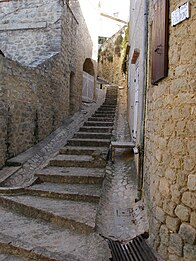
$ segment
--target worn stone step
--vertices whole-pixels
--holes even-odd
[[[115,115],[116,113],[116,108],[101,108],[101,107],[95,112],[99,114],[103,114],[106,115],[104,114]]]
[[[107,243],[98,235],[94,233],[86,234],[82,234],[66,228],[47,222],[43,220],[26,217],[22,215],[0,206],[1,219],[0,228],[0,252],[4,252],[4,256],[7,255],[10,259],[3,259],[3,261],[31,261],[31,260],[48,261],[109,261],[110,253]],[[11,255],[15,254],[19,256],[14,258],[13,260]]]
[[[97,112],[93,114],[92,117],[98,117],[102,118],[102,117],[106,118],[110,118],[114,119],[115,115],[115,112],[108,113],[107,111],[107,115],[105,112]]]
[[[100,198],[102,185],[98,184],[67,184],[47,183],[45,182],[40,184],[34,185],[25,189],[25,192],[29,195],[44,197],[59,199],[71,200],[76,201],[80,201],[93,202],[98,203]]]
[[[14,166],[16,167],[12,166],[6,167],[8,166],[4,167],[2,167],[4,168],[0,170],[0,183],[2,183],[11,176],[18,171],[21,167],[22,166]]]
[[[6,207],[27,216],[35,218],[39,218],[49,222],[57,224],[77,231],[81,233],[88,233],[93,232],[95,225],[95,221],[97,208],[97,204],[93,202],[72,201],[39,197],[24,195],[18,196],[0,196],[0,204],[4,207]]]
[[[81,131],[77,132],[74,136],[74,138],[82,138],[97,139],[111,139],[112,134],[110,133],[99,133],[91,132],[93,133],[87,132],[82,132]]]
[[[98,154],[96,154],[97,157],[93,157],[88,155],[59,155],[54,158],[50,160],[49,164],[50,166],[69,167],[77,167],[84,168],[82,167],[93,168],[102,168],[106,166],[106,159],[105,161],[102,157],[98,157]]]
[[[101,154],[106,160],[108,152],[109,149],[105,147],[92,147],[86,146],[88,147],[82,146],[84,147],[78,146],[64,146],[66,147],[61,148],[59,152],[60,154],[75,155],[91,155],[96,152],[98,153],[96,154]]]
[[[116,104],[108,104],[104,103],[100,106],[99,110],[100,108],[104,109],[103,108],[107,110],[114,109],[112,110],[116,109]]]
[[[99,147],[109,147],[110,143],[110,139],[103,139],[105,140],[99,139],[87,139],[77,138],[73,138],[69,140],[68,139],[67,145],[72,146],[82,146]]]
[[[100,133],[98,132],[105,133],[111,133],[113,129],[113,127],[105,126],[107,127],[96,126],[90,127],[92,126],[84,126],[80,128],[79,131],[84,132],[91,132]]]
[[[101,121],[106,122],[113,122],[114,120],[115,119],[111,118],[106,117],[108,118],[105,117],[91,117],[87,120],[90,121],[96,121],[103,122]]]
[[[67,183],[71,184],[75,183],[84,184],[102,184],[104,176],[105,176],[105,169],[103,168],[87,168],[71,167],[65,168],[67,167],[53,167],[49,166],[35,173],[35,176],[39,178],[40,180],[45,182],[60,183]]]
[[[96,126],[107,127],[107,126],[111,127],[115,124],[113,122],[109,122],[99,121],[88,121],[84,123],[84,126]]]
[[[7,254],[0,253],[0,261],[30,261],[33,259],[28,259],[28,260],[25,258],[19,257],[15,257],[17,256],[12,255],[5,253]],[[0,242],[0,251],[1,249],[1,240]],[[6,251],[3,251],[3,248],[2,251],[4,252]]]

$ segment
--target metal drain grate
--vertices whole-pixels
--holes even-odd
[[[142,236],[141,235],[136,237],[129,242],[125,244],[115,241],[108,239],[108,243],[111,250],[112,256],[112,261],[157,261],[157,259],[150,248],[147,244]]]

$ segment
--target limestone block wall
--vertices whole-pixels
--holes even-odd
[[[196,25],[196,16],[195,1],[190,0],[190,18],[173,27],[169,23],[169,69],[168,76],[159,82],[157,86],[152,86],[150,77],[151,63],[148,64],[149,79],[148,80],[146,121],[145,140],[145,156],[144,173],[145,177],[144,190],[145,197],[149,212],[150,228],[150,242],[163,258],[170,261],[190,261],[195,260],[196,254],[196,189],[195,154],[196,150],[195,131],[195,88],[196,84],[195,73],[196,47],[195,45]],[[153,1],[150,2],[149,31],[149,61],[151,53],[151,20],[153,13]],[[170,13],[185,2],[170,0]]]
[[[0,168],[5,164],[6,160],[24,151],[47,136],[53,131],[62,125],[69,115],[79,110],[81,105],[82,99],[83,64],[86,58],[92,58],[92,46],[96,44],[92,40],[87,27],[80,5],[76,5],[72,10],[67,4],[64,4],[61,16],[61,48],[60,53],[55,55],[41,63],[35,67],[27,67],[16,61],[0,56],[0,141],[2,145],[0,148]],[[95,72],[96,74],[96,62],[93,61]],[[72,106],[69,104],[72,100]]]
[[[62,1],[54,0],[34,0],[36,1],[28,0],[13,0],[9,1],[0,2],[0,48],[7,57],[26,65],[32,66],[36,66],[60,51],[61,45],[61,15],[63,7]]]
[[[123,60],[125,55],[125,51],[124,40],[123,38],[125,34],[125,31],[127,27],[123,27],[122,29],[110,38],[105,42],[104,42],[99,50],[98,74],[100,77],[105,79],[110,82],[112,82],[121,86],[126,86],[127,82],[126,79],[126,75],[123,73],[122,68]],[[122,37],[122,42],[118,41],[118,37]]]

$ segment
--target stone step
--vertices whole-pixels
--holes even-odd
[[[91,168],[102,168],[106,166],[106,159],[105,161],[102,157],[98,157],[97,153],[96,156],[97,156],[96,158],[88,155],[59,155],[54,158],[50,160],[49,164],[50,166],[67,167],[75,167],[86,168],[84,167]]]
[[[103,109],[107,111],[115,111],[116,109],[116,105],[108,105],[103,103],[96,111],[99,111]]]
[[[25,192],[29,195],[34,196],[45,197],[49,198],[60,199],[76,201],[80,201],[93,202],[98,203],[100,198],[102,185],[98,184],[66,184],[48,183],[44,182],[44,183],[34,185],[25,189]]]
[[[60,154],[73,155],[91,155],[96,152],[98,153],[96,154],[101,154],[103,158],[104,154],[105,156],[105,160],[107,157],[108,151],[109,149],[105,147],[86,147],[82,146],[84,147],[76,146],[66,146],[62,148],[61,148],[59,152]]]
[[[26,217],[10,210],[0,207],[1,218],[0,229],[0,252],[4,252],[3,255],[9,258],[1,261],[24,261],[28,260],[51,261],[84,261],[109,261],[110,252],[107,243],[98,235],[94,233],[86,234],[82,234],[66,228],[47,222],[43,220]],[[12,260],[12,254],[19,255]]]
[[[107,114],[104,112],[96,112],[91,116],[94,117],[101,117],[102,119],[102,117],[106,118],[110,118],[114,119],[115,115],[115,113],[114,112],[108,113]]]
[[[79,131],[84,132],[93,132],[97,133],[101,132],[102,133],[111,133],[113,129],[113,127],[111,127],[107,126],[107,127],[96,126],[90,127],[92,126],[84,126],[80,128]]]
[[[21,167],[22,166],[14,166],[16,167],[12,166],[14,167],[10,166],[9,167],[5,166],[7,167],[2,167],[4,168],[0,170],[0,183],[2,183],[11,176],[18,171]]]
[[[8,208],[27,216],[34,218],[39,218],[52,223],[77,231],[81,233],[88,233],[93,232],[95,225],[95,221],[97,208],[97,204],[93,202],[72,201],[56,199],[47,198],[35,196],[22,195],[18,196],[17,195],[13,196],[0,196],[0,204],[4,207]]]
[[[85,122],[83,126],[95,126],[108,127],[106,126],[111,127],[112,127],[114,123],[112,122],[97,121],[88,121],[86,122]]]
[[[100,106],[99,110],[101,108],[103,108],[107,110],[111,110],[111,109],[115,110],[116,108],[116,104],[108,104],[104,103]]]
[[[74,138],[82,138],[97,139],[111,139],[112,134],[110,133],[99,133],[91,132],[93,133],[87,132],[82,132],[81,131],[77,132],[74,136]]]
[[[87,120],[90,121],[96,121],[103,122],[101,121],[106,122],[113,122],[114,121],[113,118],[99,117],[91,117]]]
[[[25,258],[26,259],[19,257],[17,257],[13,255],[5,254],[1,253],[3,254],[0,253],[0,261],[27,261],[31,261],[33,259],[28,259],[28,260]],[[1,249],[1,240],[0,242],[0,251]],[[6,251],[1,251],[4,252]]]
[[[109,147],[110,143],[110,139],[103,139],[105,140],[99,139],[85,139],[79,138],[75,139],[77,138],[73,138],[69,140],[68,139],[67,145],[72,146],[83,146],[87,147],[85,146],[96,147]]]
[[[49,166],[35,173],[35,176],[38,177],[41,181],[55,183],[66,183],[71,184],[75,183],[84,184],[102,184],[104,176],[105,176],[105,169],[99,168],[83,168],[71,167],[67,168],[63,167],[51,167]]]

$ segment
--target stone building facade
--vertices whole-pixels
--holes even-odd
[[[80,109],[82,98],[83,75],[84,65],[86,60],[90,61],[85,69],[87,72],[92,71],[96,80],[96,62],[97,38],[96,27],[92,33],[92,25],[87,23],[88,19],[85,19],[85,9],[87,4],[84,0],[78,1],[57,1],[14,1],[0,1],[0,7],[3,11],[4,17],[0,25],[0,48],[6,57],[0,56],[0,140],[1,144],[0,153],[0,168],[4,165],[7,159],[12,157],[27,149],[44,138],[57,128],[63,124],[67,117]],[[89,4],[88,8],[92,9],[92,13],[97,14],[96,6]]]
[[[145,91],[146,95],[141,102],[145,103],[144,142],[143,182],[143,195],[148,211],[150,230],[149,242],[164,260],[173,261],[191,261],[196,259],[196,191],[195,158],[196,147],[195,140],[195,88],[196,84],[195,73],[196,48],[195,44],[196,26],[196,10],[195,1],[189,1],[190,5],[190,17],[175,26],[171,26],[171,12],[175,10],[186,2],[172,0],[170,1],[149,1],[148,12],[148,43],[146,80]],[[154,84],[152,84],[152,60],[153,52],[158,52],[161,56],[163,46],[160,46],[154,50],[152,44],[154,40],[153,31],[153,23],[157,8],[157,2],[164,5],[169,3],[167,20],[170,23],[165,27],[168,32],[168,56],[167,73],[159,80]],[[136,20],[142,19],[144,8],[141,13],[137,14]],[[137,128],[140,134],[141,124]],[[164,20],[163,14],[160,21]],[[139,31],[139,26],[134,30]],[[140,146],[140,142],[136,145]]]
[[[103,78],[112,83],[118,84],[118,85],[122,86],[126,86],[127,82],[126,81],[126,73],[123,73],[122,67],[123,65],[124,59],[126,55],[125,53],[126,51],[126,42],[125,35],[127,31],[127,26],[124,26],[124,27],[111,37],[102,44],[99,50],[98,57],[98,75],[102,78]]]
[[[190,261],[196,259],[196,195],[195,154],[196,150],[195,131],[195,88],[196,84],[195,73],[196,47],[195,39],[196,31],[196,10],[195,1],[190,1],[190,18],[178,24],[174,27],[169,23],[168,75],[157,83],[157,85],[151,85],[151,77],[148,73],[146,124],[145,161],[144,167],[145,183],[145,195],[149,208],[151,241],[160,254],[167,260],[172,261],[176,260]],[[151,28],[154,8],[152,0],[149,7],[149,57],[151,54]],[[169,7],[169,14],[185,2],[172,0]],[[148,63],[148,70],[150,73],[152,64]]]

